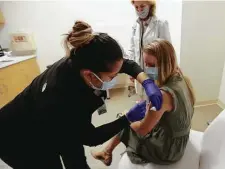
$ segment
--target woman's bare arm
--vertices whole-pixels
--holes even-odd
[[[131,124],[131,128],[139,134],[144,136],[145,135],[149,133],[154,128],[161,118],[164,113],[168,111],[168,112],[172,110],[173,108],[173,101],[172,97],[169,93],[162,91],[161,90],[163,97],[163,103],[162,108],[158,111],[151,110],[152,107],[151,104],[147,105],[146,110],[146,114],[143,120],[142,121],[138,121]]]

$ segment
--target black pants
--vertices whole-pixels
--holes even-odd
[[[60,152],[55,152],[51,150],[48,149],[48,147],[43,148],[37,147],[40,145],[36,144],[31,146],[20,146],[15,142],[17,141],[11,142],[12,141],[2,144],[1,142],[0,147],[0,158],[13,169],[63,169],[63,166],[61,160],[61,158],[66,169],[90,169],[86,162],[86,158],[84,155],[84,149],[81,145],[78,149],[76,146],[76,150],[72,148],[67,151],[64,150]]]
[[[56,154],[45,154],[45,152],[42,153],[44,154],[28,154],[26,155],[22,154],[18,156],[16,155],[5,156],[7,155],[1,156],[1,158],[6,164],[7,164],[14,169],[63,169],[62,164],[60,158],[60,156]],[[62,156],[63,163],[66,169],[90,169],[88,165],[86,164],[82,165],[76,164],[76,159],[73,158],[69,156]]]
[[[62,166],[59,156],[55,155],[51,154],[53,155],[47,154],[49,155],[42,153],[44,154],[26,154],[28,155],[21,154],[20,156],[16,155],[11,155],[9,156],[5,155],[1,156],[1,159],[7,164],[14,169],[63,169]]]

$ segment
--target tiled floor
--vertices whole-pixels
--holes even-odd
[[[223,109],[218,106],[219,105],[213,104],[215,105],[211,105],[198,107],[195,108],[195,112],[192,120],[192,129],[199,131],[203,131],[208,127],[207,122],[211,122],[222,110]]]

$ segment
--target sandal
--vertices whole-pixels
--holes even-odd
[[[100,151],[102,152],[91,152],[91,155],[97,160],[99,160],[103,162],[106,166],[110,166],[112,161],[112,153],[109,153],[105,151]]]

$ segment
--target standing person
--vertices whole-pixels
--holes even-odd
[[[129,59],[133,60],[137,63],[144,69],[144,64],[142,52],[142,48],[154,40],[159,38],[164,40],[171,41],[171,40],[168,23],[166,20],[162,20],[156,17],[156,1],[154,0],[143,0],[145,1],[137,0],[131,0],[131,2],[135,10],[138,17],[138,18],[135,22],[134,26],[132,28],[132,35],[131,40],[130,49],[127,54]],[[142,98],[143,94],[143,89],[141,85],[136,81],[135,82],[135,87],[136,93],[140,95]],[[134,81],[133,77],[131,80]]]
[[[124,128],[130,125],[130,121],[136,121],[144,118],[143,113],[138,113],[143,109],[143,105],[138,104],[131,109],[127,114],[111,123],[106,124],[96,128],[91,122],[92,113],[104,103],[96,91],[110,89],[115,83],[115,77],[120,73],[126,73],[137,79],[143,85],[150,100],[157,109],[161,109],[162,100],[162,96],[159,89],[154,83],[135,62],[129,60],[123,59],[123,53],[118,43],[108,35],[104,33],[93,34],[90,24],[81,21],[77,21],[66,38],[65,45],[68,57],[63,58],[52,65],[44,72],[33,80],[34,81],[10,102],[0,109],[0,131],[1,135],[0,144],[0,158],[14,169],[62,169],[60,158],[61,155],[66,169],[87,169],[89,168],[86,162],[83,145],[95,146],[106,141]]]
[[[160,88],[163,96],[163,104],[161,109],[157,111],[151,109],[152,105],[151,104],[147,105],[145,118],[143,120],[132,123],[131,126],[126,128],[113,138],[111,140],[104,149],[105,150],[92,154],[94,158],[102,161],[106,165],[110,165],[112,161],[112,153],[116,146],[121,142],[125,144],[126,148],[126,152],[123,156],[119,164],[119,169],[148,168],[148,163],[152,163],[162,165],[168,165],[177,162],[183,156],[188,140],[191,127],[191,120],[193,116],[195,99],[192,86],[189,80],[184,76],[177,63],[176,59],[175,50],[170,42],[163,40],[155,40],[143,49],[144,55],[143,53],[146,68],[146,72],[150,78],[156,80],[156,81]],[[146,104],[146,102],[144,101],[138,104]]]

